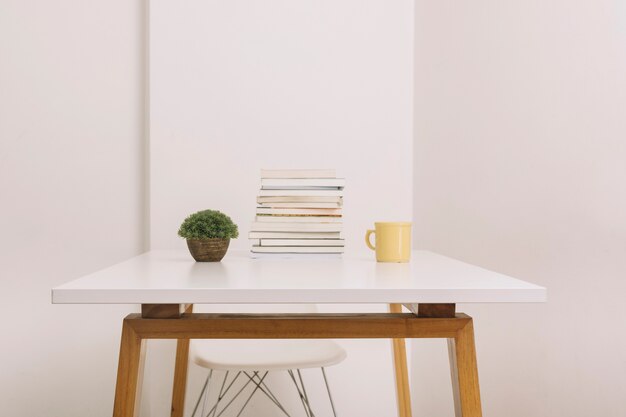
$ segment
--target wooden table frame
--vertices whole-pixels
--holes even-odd
[[[190,339],[270,339],[311,338],[333,339],[348,338],[388,338],[393,340],[396,381],[398,400],[398,412],[401,417],[410,417],[411,413],[405,348],[403,338],[446,338],[448,342],[456,417],[482,417],[472,317],[461,313],[455,314],[453,304],[405,304],[413,313],[401,313],[401,305],[390,305],[390,313],[340,314],[208,314],[192,313],[192,305],[165,304],[142,305],[142,314],[129,314],[123,322],[113,417],[135,417],[138,411],[145,344],[146,339],[178,339],[177,345],[171,417],[182,417],[185,397]]]

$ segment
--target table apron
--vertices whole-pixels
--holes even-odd
[[[143,318],[138,314],[131,314],[125,318],[125,324],[132,328],[140,339],[326,339],[355,338],[453,338],[472,321],[470,317],[462,313],[457,314],[452,318],[426,318],[407,313],[292,314],[217,314],[187,313],[176,319]]]

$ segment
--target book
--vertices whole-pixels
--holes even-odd
[[[256,221],[252,223],[251,231],[268,231],[285,232],[289,231],[294,232],[338,232],[342,231],[343,225],[340,223],[298,223],[276,222],[264,222]]]
[[[271,246],[267,247],[261,246],[252,246],[251,251],[257,253],[343,253],[344,249],[343,247],[318,247],[296,246]]]
[[[314,189],[308,190],[304,189],[263,189],[259,190],[259,197],[274,196],[309,196],[307,197],[316,196],[314,197],[322,196],[343,197],[343,190],[339,189]]]
[[[303,216],[307,215],[324,216],[341,216],[341,209],[337,208],[280,208],[266,207],[260,206],[262,207],[257,207],[256,211],[257,215],[279,215],[283,216],[294,215],[298,215]]]
[[[270,259],[287,260],[294,259],[319,260],[332,260],[341,259],[342,253],[267,253],[251,252],[251,258],[256,259]]]
[[[311,189],[322,188],[339,189],[345,187],[345,179],[337,178],[306,178],[302,179],[286,178],[261,178],[261,189],[265,190],[272,189]]]
[[[334,246],[341,247],[345,245],[345,239],[252,239],[252,244],[255,246],[271,247],[274,246],[309,246],[313,247],[320,246]]]
[[[275,202],[277,203],[258,203],[258,207],[269,208],[309,208],[332,209],[336,209],[341,208],[342,204],[338,203],[303,203],[299,202],[295,203]]]
[[[261,178],[336,178],[336,173],[334,169],[261,169]]]
[[[277,186],[262,186],[261,190],[303,190],[301,191],[308,190],[342,190],[344,187],[324,186],[281,186],[275,185]]]
[[[289,223],[342,223],[342,216],[285,216],[265,215],[256,216],[256,222],[266,222]]]
[[[257,203],[332,203],[343,204],[343,198],[336,196],[271,196],[261,197],[263,196],[257,198]]]
[[[248,235],[249,239],[343,239],[343,236],[341,232],[271,232],[255,231],[251,231]]]

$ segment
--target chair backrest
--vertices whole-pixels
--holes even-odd
[[[314,304],[194,304],[194,312],[203,313],[317,313],[317,306]]]

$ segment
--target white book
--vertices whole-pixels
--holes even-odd
[[[261,206],[257,208],[256,213],[262,215],[262,214],[269,215],[280,215],[284,216],[289,215],[306,215],[329,216],[340,216],[342,212],[340,208],[283,208],[265,207]]]
[[[307,191],[316,190],[343,190],[343,187],[325,186],[261,186],[260,189],[265,190],[309,190]]]
[[[269,196],[322,196],[343,197],[344,191],[339,189],[313,189],[309,190],[303,189],[261,189],[258,195],[262,197]]]
[[[336,178],[336,173],[334,169],[261,169],[261,178]]]
[[[279,246],[334,246],[341,247],[345,246],[345,239],[252,239],[252,244],[255,246],[262,246],[266,247]]]
[[[256,259],[270,259],[289,260],[293,259],[306,260],[335,260],[342,259],[342,253],[265,253],[251,252],[251,258]]]
[[[260,215],[262,216],[256,216],[255,220],[259,222],[265,222],[288,223],[342,223],[342,217],[338,216],[285,216]]]
[[[258,203],[258,207],[271,208],[313,208],[334,209],[342,208],[342,204],[338,203],[303,203],[299,202],[281,203]]]
[[[264,232],[252,231],[247,235],[251,239],[342,239],[343,237],[342,233],[338,232]]]
[[[334,196],[269,196],[265,197],[257,197],[257,203],[334,203],[339,204],[343,203],[343,198]]]
[[[261,178],[261,189],[274,189],[278,188],[280,189],[284,188],[293,189],[318,188],[343,188],[345,185],[345,179],[341,178],[305,178],[301,179],[285,178]]]
[[[263,231],[270,232],[268,231],[281,232],[341,232],[343,227],[342,223],[297,223],[275,222],[264,222],[254,221],[251,226],[251,231]]]
[[[251,251],[255,253],[344,253],[344,247],[308,247],[304,246],[300,247],[296,246],[283,246],[281,247],[277,246],[269,247],[257,246],[253,246]]]

